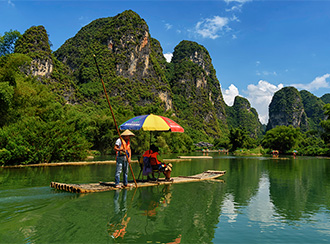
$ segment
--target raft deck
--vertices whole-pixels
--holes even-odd
[[[209,170],[202,173],[196,175],[190,176],[180,176],[171,178],[171,181],[167,181],[163,178],[158,179],[158,181],[140,181],[142,180],[137,181],[137,187],[144,187],[162,185],[169,184],[184,183],[191,182],[195,182],[214,179],[223,176],[227,171],[221,171]],[[118,188],[115,188],[115,182],[104,182],[85,184],[70,184],[54,182],[51,182],[50,186],[56,189],[76,193],[82,193],[101,192],[105,191],[118,190]],[[135,188],[134,181],[130,188]]]

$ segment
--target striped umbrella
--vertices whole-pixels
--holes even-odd
[[[178,124],[172,120],[166,117],[152,114],[148,114],[150,115],[143,115],[132,118],[120,125],[120,129],[123,130],[127,129],[132,130],[140,130],[142,127],[142,130],[147,131],[163,131],[178,132],[183,133],[184,131],[183,127],[182,127]]]

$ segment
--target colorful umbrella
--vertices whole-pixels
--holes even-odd
[[[183,133],[184,129],[178,124],[172,120],[166,117],[165,117],[152,114],[148,115],[143,115],[132,118],[120,125],[120,129],[123,130],[127,129],[132,130],[140,130],[141,128],[145,131],[162,131],[179,132]]]

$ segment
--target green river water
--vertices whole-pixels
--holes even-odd
[[[196,174],[208,169],[228,171],[221,179],[224,181],[209,181],[140,188],[137,189],[85,194],[77,194],[57,191],[49,187],[51,181],[70,183],[87,183],[114,180],[115,165],[58,166],[52,167],[0,168],[0,243],[330,243],[330,159],[306,157],[275,159],[268,157],[237,157],[220,155],[214,152],[213,159],[195,159],[191,161],[173,163],[173,176]],[[136,177],[139,172],[138,164],[132,164]]]

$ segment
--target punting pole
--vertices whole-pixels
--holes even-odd
[[[94,53],[93,55],[98,72],[100,78],[102,83],[106,98],[112,115],[115,125],[116,129],[120,139],[121,139],[123,145],[123,138],[122,138],[118,127],[117,124],[113,111],[112,107],[109,100],[106,90],[105,85],[103,81],[99,67],[96,59],[96,55]],[[129,164],[130,170],[133,177],[133,178],[136,188],[138,187],[137,184],[132,168],[131,164],[129,160],[129,157],[126,151],[125,152],[125,153],[127,160]]]

